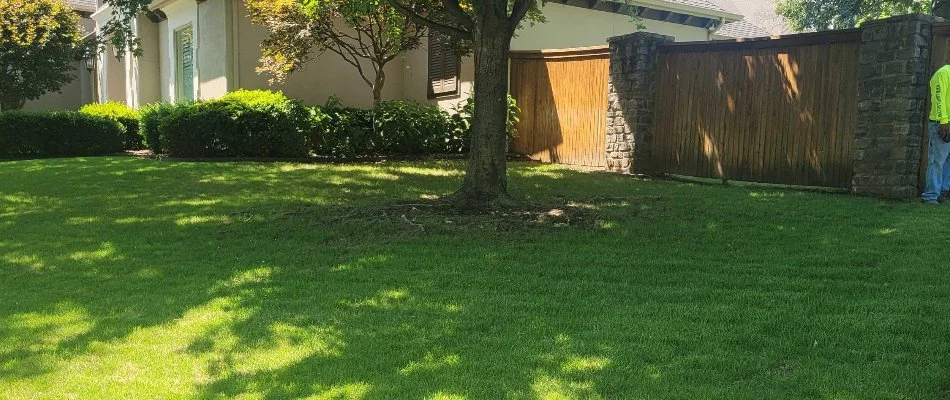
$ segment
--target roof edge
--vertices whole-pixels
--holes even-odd
[[[744,19],[743,15],[729,12],[709,9],[682,4],[672,2],[664,0],[630,0],[629,3],[653,8],[679,12],[695,16],[719,18],[725,19],[727,23],[739,21]]]

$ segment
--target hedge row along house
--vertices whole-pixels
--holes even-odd
[[[372,95],[355,70],[337,55],[328,52],[290,76],[286,82],[270,87],[266,77],[256,72],[261,54],[260,43],[267,35],[264,29],[251,23],[242,0],[155,0],[150,7],[161,17],[153,20],[141,15],[134,27],[145,51],[141,57],[116,58],[113,50],[107,50],[95,60],[76,64],[83,77],[59,94],[27,104],[29,109],[74,108],[81,104],[51,101],[55,97],[81,98],[83,102],[120,101],[135,107],[157,101],[175,101],[216,98],[236,89],[274,89],[310,104],[324,104],[330,96],[337,96],[344,104],[361,107],[372,105]],[[678,41],[708,41],[734,35],[762,36],[770,33],[761,28],[749,29],[732,0],[635,0],[624,2],[597,0],[550,0],[542,10],[548,22],[525,27],[512,42],[513,51],[557,49],[604,45],[607,38],[637,31],[637,23],[629,15],[632,10],[640,16],[646,31],[674,37]],[[421,46],[387,65],[387,79],[383,99],[401,99],[435,103],[448,109],[471,95],[474,71],[472,58],[459,58],[437,42],[423,38]],[[89,16],[93,31],[102,27],[112,16],[112,8],[101,0],[96,5],[83,0],[69,0],[77,3],[74,7]],[[741,22],[746,29],[727,29]],[[75,91],[86,93],[82,96],[70,94]]]

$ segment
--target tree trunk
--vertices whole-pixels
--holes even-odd
[[[381,65],[378,72],[375,77],[374,83],[372,87],[373,95],[373,104],[378,105],[382,100],[382,91],[385,83],[386,77],[385,73],[383,69],[384,65]]]
[[[508,146],[507,133],[507,94],[508,64],[511,36],[505,33],[506,28],[480,20],[475,27],[474,54],[475,68],[474,91],[477,95],[474,106],[471,134],[471,148],[465,178],[461,187],[452,195],[451,200],[455,207],[463,209],[483,209],[498,206],[508,206],[513,203],[507,192],[506,160]]]
[[[15,98],[11,97],[0,97],[0,111],[13,111],[22,109],[25,105],[25,100],[23,99]]]

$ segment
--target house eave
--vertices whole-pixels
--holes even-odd
[[[723,19],[728,23],[743,20],[745,16],[724,11],[720,11],[671,2],[663,0],[633,0],[629,3],[645,6],[651,8],[659,9],[682,13],[694,16],[719,19]]]
[[[646,1],[640,0],[622,2],[609,0],[548,0],[553,3],[611,13],[636,16],[645,19],[709,29],[714,29],[725,23],[741,20],[742,16],[725,12],[719,12],[688,6],[672,7],[670,2],[650,0]]]
[[[107,3],[101,7],[89,16],[99,24],[105,24],[111,17],[112,11],[112,7]]]

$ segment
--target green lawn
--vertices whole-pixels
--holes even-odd
[[[170,162],[116,157],[0,162],[0,399],[294,398],[353,399],[950,399],[950,208],[829,194],[644,180],[528,164],[513,164],[510,186],[514,195],[587,217],[571,224],[512,222],[503,218],[428,214],[387,205],[446,194],[461,182],[461,164],[443,162],[342,165]]]

